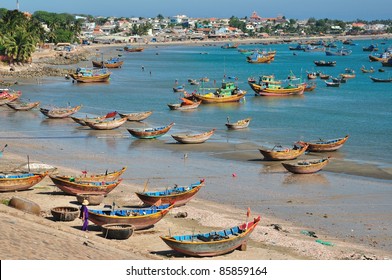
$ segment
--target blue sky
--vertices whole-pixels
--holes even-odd
[[[391,6],[390,0],[300,0],[181,0],[19,0],[20,11],[25,11],[32,12],[40,10],[58,13],[78,13],[89,14],[94,16],[139,17],[154,17],[160,14],[166,17],[180,14],[192,17],[209,17],[228,18],[232,16],[240,17],[249,16],[255,10],[261,17],[274,17],[278,15],[283,15],[287,18],[300,19],[305,19],[311,17],[318,19],[324,18],[335,19],[339,19],[347,21],[359,19],[371,20],[376,19],[392,19]],[[16,5],[16,0],[0,0],[0,8],[15,9]]]

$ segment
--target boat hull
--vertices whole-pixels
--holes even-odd
[[[325,158],[327,159],[314,160],[304,161],[300,161],[296,163],[292,164],[293,163],[282,163],[285,169],[292,173],[297,174],[310,174],[315,173],[319,171],[323,168],[329,163],[329,159]]]
[[[246,94],[246,92],[242,92],[237,94],[228,96],[216,96],[214,95],[210,96],[197,94],[191,95],[197,100],[202,101],[202,103],[218,103],[235,102],[239,102]]]
[[[68,194],[72,195],[76,195],[86,193],[108,194],[110,192],[123,180],[119,179],[109,183],[92,181],[82,182],[74,182],[70,180],[65,180],[56,176],[49,176],[53,182],[59,189]]]
[[[38,174],[23,174],[21,177],[17,178],[19,177],[12,178],[14,177],[2,178],[0,176],[0,192],[20,191],[29,189],[40,182],[45,178],[48,173],[49,172],[44,172],[46,173]]]
[[[302,142],[307,144],[308,146],[307,150],[311,152],[328,152],[335,151],[341,148],[349,138],[349,135],[344,136],[346,137],[341,138],[315,142]]]
[[[175,123],[172,123],[167,126],[158,128],[135,129],[127,129],[130,134],[135,137],[141,139],[154,139],[162,136],[168,132],[174,124]]]
[[[294,159],[300,156],[305,152],[308,147],[308,145],[307,144],[303,144],[299,149],[295,149],[275,150],[259,149],[260,153],[263,155],[265,160],[271,160],[275,161],[280,160],[289,160]]]
[[[176,134],[170,135],[178,142],[184,144],[198,144],[203,143],[206,141],[214,134],[215,130],[216,129],[211,130],[211,131],[200,134]]]

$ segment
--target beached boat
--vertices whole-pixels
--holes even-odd
[[[161,191],[152,191],[136,192],[136,194],[144,203],[144,204],[152,206],[152,205],[165,204],[172,204],[176,207],[184,205],[193,198],[204,185],[204,178],[197,183],[191,184],[187,186],[178,186],[176,185],[172,188],[167,188]]]
[[[45,178],[48,173],[49,172],[45,172],[40,174],[26,173],[0,173],[0,192],[12,192],[25,190],[29,189],[40,182]]]
[[[83,182],[89,182],[115,181],[126,171],[127,167],[124,167],[119,170],[117,170],[110,172],[106,171],[105,173],[93,173],[88,175],[88,171],[82,171],[82,175],[78,176],[70,175],[56,175],[56,178],[61,179],[66,181]]]
[[[144,48],[142,47],[135,47],[131,46],[128,46],[124,47],[124,50],[128,52],[140,52],[144,51]]]
[[[230,123],[228,118],[228,122],[225,124],[228,129],[233,130],[241,129],[246,128],[249,126],[251,119],[252,118],[248,118],[240,120],[239,120],[233,123]]]
[[[8,89],[0,89],[0,106],[3,105],[13,102],[17,101],[20,97],[22,95],[21,91],[16,91]]]
[[[27,111],[37,107],[41,104],[40,103],[39,101],[35,102],[26,102],[18,101],[18,100],[13,102],[7,103],[7,106],[17,111]]]
[[[184,133],[174,134],[170,135],[178,142],[184,144],[198,144],[203,143],[211,137],[214,133],[216,129],[213,129],[207,132],[196,134]]]
[[[124,62],[125,61],[118,59],[120,58],[110,58],[110,59],[103,61],[92,61],[93,67],[104,68],[121,68]]]
[[[329,158],[324,158],[320,159],[316,159],[304,160],[298,161],[294,163],[287,163],[289,162],[282,163],[285,169],[292,173],[299,174],[309,174],[314,173],[319,171],[329,163]]]
[[[82,68],[78,68],[75,73],[73,73],[69,74],[73,80],[74,81],[85,83],[98,82],[105,82],[109,81],[111,73],[106,68],[96,69]]]
[[[97,130],[110,130],[115,129],[119,127],[124,124],[127,120],[127,117],[123,117],[125,118],[113,119],[107,119],[107,118],[97,121],[95,121],[85,120],[86,125],[91,128]]]
[[[55,175],[49,175],[50,178],[56,186],[64,192],[71,195],[75,195],[79,194],[88,193],[107,194],[113,190],[114,188],[118,186],[122,180],[122,178],[111,181],[81,181],[67,180],[62,178]]]
[[[308,145],[307,150],[311,152],[328,152],[335,151],[342,147],[349,137],[349,135],[346,135],[345,137],[333,139],[325,140],[321,139],[313,141],[300,141],[299,143],[303,144],[304,145]]]
[[[202,103],[219,103],[234,102],[238,102],[246,95],[246,91],[242,90],[241,90],[232,82],[222,82],[222,83],[221,87],[217,89],[213,92],[207,93],[208,94],[193,93],[189,96],[185,97],[188,99],[195,99],[199,101],[202,101]]]
[[[321,60],[319,61],[314,61],[314,64],[317,66],[321,66],[332,67],[336,66],[336,61],[327,61]]]
[[[371,77],[369,78],[374,82],[378,82],[387,83],[392,82],[392,78],[383,79],[379,78]]]
[[[71,116],[69,117],[77,123],[83,126],[87,126],[86,122],[97,122],[105,119],[106,117],[107,116],[90,117],[78,118],[80,117],[78,117]]]
[[[175,123],[173,122],[168,125],[164,126],[149,128],[133,128],[127,129],[130,134],[135,137],[141,139],[154,139],[162,136],[168,132]]]
[[[180,98],[182,99],[182,102],[180,103],[175,103],[167,104],[171,111],[172,110],[178,110],[182,111],[195,109],[198,108],[202,101],[192,101],[188,99],[184,98]]]
[[[75,113],[79,111],[82,106],[80,105],[73,107],[68,107],[60,108],[62,107],[48,108],[40,108],[40,112],[49,118],[59,119],[60,118],[65,118],[70,116]]]
[[[296,142],[293,147],[289,148],[282,147],[281,145],[277,145],[275,146],[271,149],[264,149],[266,148],[259,149],[260,153],[263,155],[265,160],[289,160],[294,159],[298,157],[304,153],[307,149],[308,147],[308,143]]]
[[[126,113],[118,113],[122,118],[125,117],[127,117],[127,120],[130,121],[142,121],[149,117],[153,112],[151,111],[146,111],[142,112]]]
[[[169,204],[164,204],[157,206],[153,206],[146,208],[135,208],[113,209],[88,209],[88,219],[95,224],[101,226],[105,224],[129,224],[134,226],[136,230],[146,229],[151,227],[162,219],[174,206]]]
[[[229,228],[205,233],[185,235],[161,236],[160,237],[170,248],[185,255],[200,257],[209,257],[221,255],[234,251],[236,249],[241,249],[242,245],[245,245],[251,234],[260,221],[260,215],[252,221],[243,223],[243,224]]]
[[[340,87],[340,83],[338,82],[331,82],[325,81],[326,86],[329,87]]]

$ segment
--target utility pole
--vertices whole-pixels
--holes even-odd
[[[20,1],[16,0],[16,8],[19,12],[19,2]]]

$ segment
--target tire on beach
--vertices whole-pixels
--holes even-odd
[[[9,206],[22,211],[39,216],[41,212],[41,210],[40,206],[36,203],[27,199],[15,196],[11,198],[11,199],[9,202]]]

